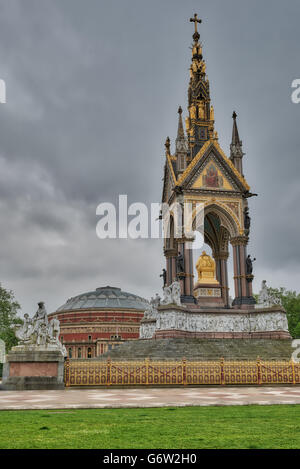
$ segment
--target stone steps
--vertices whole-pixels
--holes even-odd
[[[291,340],[251,339],[221,339],[174,338],[170,339],[163,339],[139,340],[126,342],[96,359],[105,360],[109,357],[114,361],[128,361],[143,360],[147,358],[154,360],[168,361],[173,360],[180,360],[184,357],[188,360],[202,361],[209,360],[218,360],[222,357],[228,360],[256,360],[258,356],[262,359],[267,360],[290,360],[294,350],[291,346]]]

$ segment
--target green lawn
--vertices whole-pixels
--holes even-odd
[[[270,406],[195,407],[135,409],[102,409],[49,411],[45,410],[33,411],[0,411],[0,449],[37,448],[55,448],[122,449],[137,448],[154,449],[223,448],[300,448],[300,405],[276,405]]]

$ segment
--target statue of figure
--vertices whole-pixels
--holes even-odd
[[[52,336],[54,341],[56,342],[59,340],[60,328],[60,322],[57,318],[53,318],[50,323],[50,335]]]
[[[41,323],[37,330],[36,329],[37,336],[36,341],[36,345],[41,346],[46,346],[48,337],[47,336],[47,327],[45,323]]]
[[[177,273],[183,273],[184,271],[184,258],[182,253],[179,253],[179,254],[176,259],[176,263]]]
[[[166,269],[163,269],[162,274],[159,276],[163,278],[163,287],[165,287],[167,282],[167,273]]]
[[[160,304],[160,300],[161,300],[158,294],[157,293],[155,298],[152,297],[144,313],[144,319],[152,319],[157,317],[158,313],[157,308]]]
[[[181,306],[181,289],[180,282],[176,280],[170,286],[166,287],[163,289],[164,295],[164,297],[162,301],[162,304],[167,305],[171,304],[175,304],[179,306]]]
[[[196,108],[194,104],[193,104],[190,109],[190,115],[191,119],[196,119]]]
[[[48,326],[48,318],[44,303],[45,302],[39,302],[38,305],[39,308],[33,318],[33,331],[31,332],[38,332],[42,325]]]
[[[269,297],[268,290],[266,283],[266,279],[262,281],[261,289],[259,293],[258,300],[258,304],[265,306],[268,305],[269,301]]]
[[[154,300],[154,305],[157,309],[158,306],[160,306],[161,298],[158,294],[157,292]]]
[[[157,314],[157,310],[155,309],[153,305],[150,304],[147,308],[144,313],[144,319],[151,319],[155,318]]]
[[[171,285],[172,289],[172,302],[179,306],[181,306],[181,286],[179,281],[176,281]]]
[[[207,284],[219,284],[219,283],[216,279],[216,264],[213,258],[210,256],[204,251],[203,251],[196,264],[196,268],[198,273],[198,283]]]
[[[202,100],[199,105],[198,111],[198,115],[199,119],[204,119],[205,117],[205,112],[204,103]]]
[[[18,339],[24,343],[26,343],[30,338],[30,333],[32,322],[28,314],[24,314],[24,319],[23,324],[19,324],[15,326],[15,334],[17,338]]]
[[[246,234],[248,234],[250,230],[251,221],[251,217],[249,215],[249,208],[247,207],[245,207],[244,212],[244,228],[246,232]]]
[[[167,304],[171,304],[172,302],[172,293],[171,286],[167,286],[163,288],[163,291],[164,297],[161,303],[165,305]]]
[[[256,258],[253,259],[252,260],[250,255],[248,255],[246,261],[246,274],[248,275],[252,275],[253,269],[253,262],[256,261]]]
[[[262,281],[261,289],[258,296],[258,306],[264,307],[268,307],[276,305],[282,305],[281,298],[274,292],[273,292],[267,287],[266,280]]]

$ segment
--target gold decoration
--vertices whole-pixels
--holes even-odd
[[[167,154],[166,157],[169,168],[170,171],[173,179],[174,184],[176,185],[177,183],[176,177],[174,171],[171,161],[171,155]]]
[[[199,118],[201,119],[205,119],[205,112],[204,103],[202,100],[199,104]]]
[[[215,284],[219,285],[219,283],[216,279],[216,264],[213,258],[208,255],[205,251],[203,251],[196,264],[196,268],[198,273],[198,283],[201,284]]]
[[[190,121],[188,117],[187,117],[185,121],[186,125],[186,129],[188,133],[190,129]]]
[[[191,119],[196,119],[196,106],[194,105],[192,105],[190,109],[190,115]]]

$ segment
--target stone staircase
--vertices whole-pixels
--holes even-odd
[[[290,360],[294,350],[291,346],[291,340],[250,339],[224,339],[175,338],[171,339],[158,339],[129,341],[124,343],[96,359],[105,361],[109,358],[113,361],[138,361],[147,358],[154,360],[165,361],[180,360],[184,357],[188,360],[200,361],[213,360],[218,360],[222,357],[227,360],[255,360],[259,357],[264,360]]]

